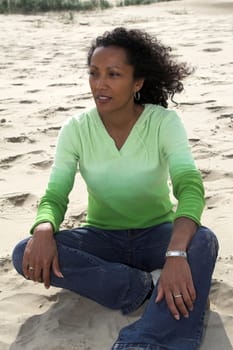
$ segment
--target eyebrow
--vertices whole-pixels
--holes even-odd
[[[118,68],[118,69],[122,69],[122,67],[117,65],[112,65],[114,66],[108,66],[107,69]],[[93,64],[90,64],[90,67],[95,68],[99,69],[97,68],[99,67]]]

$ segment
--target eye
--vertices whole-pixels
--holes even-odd
[[[117,77],[121,75],[117,72],[111,72],[108,74],[112,77]]]
[[[90,75],[88,76],[95,76],[93,77],[97,76],[97,72],[93,70],[89,70],[88,74]]]

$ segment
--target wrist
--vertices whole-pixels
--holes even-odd
[[[44,234],[48,236],[52,236],[54,235],[53,228],[52,224],[49,222],[44,222],[39,224],[34,228],[33,233],[34,237],[36,235],[42,235]]]

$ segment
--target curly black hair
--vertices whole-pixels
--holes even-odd
[[[94,51],[97,47],[101,47],[116,46],[125,49],[127,55],[128,63],[134,67],[134,79],[144,78],[144,84],[140,91],[140,99],[134,102],[140,104],[150,103],[160,105],[166,108],[168,107],[168,101],[169,97],[174,103],[173,98],[175,93],[180,93],[183,89],[182,79],[189,75],[192,71],[185,63],[176,63],[170,53],[172,48],[164,46],[156,37],[150,36],[147,32],[137,29],[132,29],[128,30],[123,27],[117,27],[111,31],[107,31],[103,35],[96,38],[89,49],[87,59],[88,66],[90,66],[91,58]]]

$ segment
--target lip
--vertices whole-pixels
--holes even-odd
[[[100,103],[105,103],[109,102],[112,98],[110,96],[104,95],[100,95],[100,94],[96,96],[96,101],[98,101]]]

